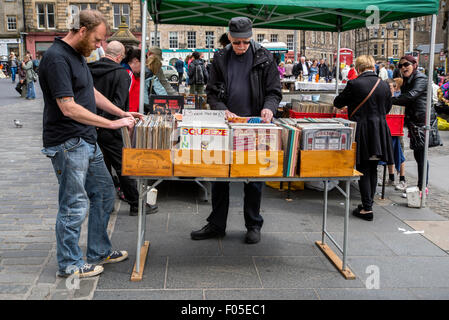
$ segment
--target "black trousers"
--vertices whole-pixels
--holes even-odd
[[[423,187],[423,178],[424,158],[424,149],[417,149],[419,150],[414,150],[414,157],[417,163],[418,175],[418,186],[421,191]],[[427,162],[426,187],[428,184],[429,164],[427,160]]]
[[[244,183],[244,213],[245,225],[247,229],[254,228],[260,229],[263,224],[263,219],[260,213],[260,207],[262,195],[263,182],[250,182],[248,183]],[[229,182],[216,182],[212,184],[212,212],[206,220],[222,230],[226,230],[226,226],[229,207]]]
[[[122,153],[123,143],[120,131],[116,130],[112,130],[100,128],[97,132],[98,135],[97,142],[101,149],[103,153],[105,159],[105,163],[110,164],[115,170],[119,179],[120,187],[124,194],[125,198],[129,201],[130,205],[134,206],[138,206],[138,199],[137,182],[129,177],[121,175],[122,161]]]
[[[357,170],[363,174],[360,178],[359,183],[358,181],[361,197],[362,203],[364,210],[368,211],[372,211],[373,200],[376,191],[377,183],[377,170],[378,160],[367,160],[362,162],[356,166]]]

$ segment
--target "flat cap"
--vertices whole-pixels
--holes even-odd
[[[230,20],[229,25],[229,29],[230,35],[234,38],[248,38],[252,37],[252,23],[250,19],[246,17],[235,17]]]

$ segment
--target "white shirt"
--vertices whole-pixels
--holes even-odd
[[[383,80],[389,79],[388,78],[388,73],[386,69],[385,68],[381,68],[383,69],[380,69],[379,73],[379,77]]]
[[[303,73],[304,76],[308,75],[308,67],[306,63],[302,63],[302,67]]]

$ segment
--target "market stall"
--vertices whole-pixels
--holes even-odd
[[[427,115],[425,160],[427,157],[427,148],[429,136],[430,108],[436,21],[439,4],[439,0],[425,0],[417,2],[411,2],[407,0],[375,0],[367,2],[360,0],[341,1],[333,0],[276,1],[268,0],[211,0],[203,1],[181,0],[145,0],[143,8],[147,7],[156,26],[161,23],[187,25],[226,26],[231,18],[237,16],[245,16],[251,19],[255,28],[296,29],[338,32],[337,56],[339,55],[341,32],[357,28],[374,26],[381,23],[426,15],[433,15],[432,20],[431,47],[427,103],[428,109]],[[316,243],[323,252],[335,265],[346,278],[353,278],[353,274],[346,265],[347,249],[350,181],[358,180],[359,176],[354,170],[354,161],[349,160],[348,155],[354,147],[349,150],[321,150],[330,153],[325,157],[317,150],[302,153],[306,159],[309,154],[312,160],[309,164],[309,175],[285,177],[285,169],[281,175],[218,177],[214,174],[207,176],[192,173],[194,168],[187,168],[187,172],[191,172],[190,178],[199,181],[306,181],[317,180],[325,182],[322,241]],[[140,152],[140,156],[124,150],[124,166],[128,155],[133,160],[140,160],[130,167],[137,171],[127,173],[139,180],[139,209],[137,251],[137,259],[131,280],[140,280],[143,270],[148,244],[145,240],[145,216],[142,212],[145,195],[151,188],[147,183],[147,178],[164,180],[181,179],[175,174],[142,174],[142,164],[154,163],[158,169],[174,172],[172,159],[176,159],[175,151],[163,150],[165,154],[150,150],[130,152]],[[327,196],[327,183],[333,180],[346,180],[346,190],[339,190],[345,197],[345,216],[343,249],[341,248],[326,230]],[[339,174],[329,170],[336,161],[341,168],[343,162],[348,163],[343,167],[352,169],[351,174]],[[325,245],[325,237],[332,241],[343,254],[343,262]],[[331,159],[323,172],[315,165],[319,163],[328,163],[321,159]],[[147,21],[147,11],[143,10],[142,21]],[[143,98],[141,94],[140,112],[143,112]],[[335,84],[335,93],[339,91],[338,78]],[[143,24],[142,33],[146,35],[146,24]],[[143,36],[142,47],[147,47]],[[146,51],[142,50],[142,61]],[[307,166],[308,161],[304,161],[303,165]],[[200,161],[199,167],[205,168]],[[337,75],[339,72],[339,65],[337,64]],[[142,74],[144,71],[144,64],[142,64]],[[424,181],[427,174],[424,170]],[[334,157],[338,154],[343,158]],[[233,172],[231,166],[228,172]],[[143,91],[143,82],[140,89]]]

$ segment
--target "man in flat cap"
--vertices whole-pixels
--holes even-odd
[[[253,116],[262,117],[266,122],[270,122],[282,98],[279,74],[276,63],[271,53],[260,45],[252,40],[252,25],[251,20],[245,17],[236,17],[230,19],[228,37],[231,43],[215,54],[210,71],[210,75],[206,89],[207,100],[212,110],[224,110],[228,118],[238,116],[244,117]],[[229,206],[229,182],[217,182],[212,184],[212,212],[207,220],[208,224],[200,230],[191,232],[191,239],[200,240],[224,236]],[[260,210],[263,182],[250,182],[244,184],[244,215],[247,232],[245,238],[246,243],[252,244],[260,242],[260,232],[263,222]]]

